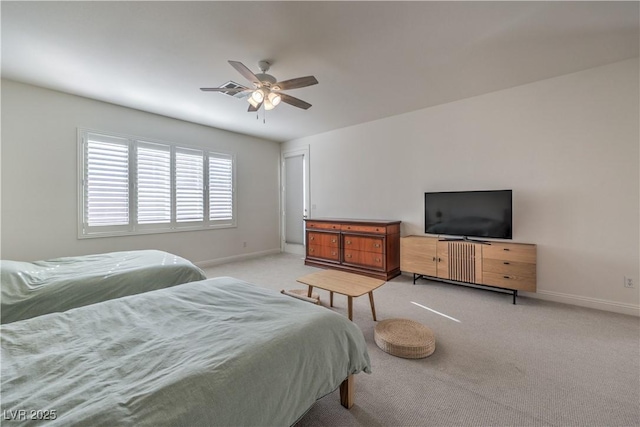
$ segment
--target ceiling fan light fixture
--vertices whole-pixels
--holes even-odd
[[[255,108],[257,108],[260,103],[261,102],[254,101],[256,100],[252,97],[254,96],[249,96],[247,99],[250,104]]]
[[[257,102],[258,103],[262,102],[264,100],[265,96],[264,90],[260,88],[259,88],[252,93],[251,98]]]
[[[264,106],[265,110],[271,110],[275,108],[275,105],[270,101],[269,97],[268,97],[264,99]]]
[[[281,97],[279,94],[272,92],[268,94],[267,99],[273,106],[274,107],[278,105],[281,101]]]

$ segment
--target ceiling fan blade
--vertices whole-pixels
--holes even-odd
[[[203,91],[222,92],[227,92],[234,93],[246,91],[251,91],[251,89],[245,88],[227,88],[221,87],[223,88],[201,88],[199,89]]]
[[[304,77],[301,77],[283,81],[273,84],[281,89],[279,90],[284,90],[300,88],[318,84],[317,79],[313,76],[308,76]]]
[[[256,77],[254,73],[243,64],[241,62],[228,60],[229,64],[235,68],[238,72],[248,80],[253,83],[257,85],[261,84],[260,80]]]
[[[289,104],[302,109],[306,110],[312,106],[312,105],[304,101],[289,95],[283,93],[279,93],[280,96],[282,101]]]
[[[259,110],[263,103],[262,101],[254,107],[252,104],[249,105],[248,112],[255,112]]]

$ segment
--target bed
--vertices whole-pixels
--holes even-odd
[[[124,296],[160,289],[206,278],[204,272],[187,260],[166,252],[155,250],[140,250],[71,257],[67,257],[35,262],[24,262],[4,260],[0,262],[1,304],[0,309],[0,323],[8,323],[54,312],[62,312],[73,308]]]
[[[34,425],[30,418],[48,415],[47,426],[195,426],[292,425],[304,415],[316,400],[346,384],[345,380],[360,372],[370,372],[370,362],[363,334],[357,326],[333,311],[229,277],[221,277],[131,296],[4,325],[1,330],[2,409],[7,425]],[[24,414],[25,420],[14,414]]]

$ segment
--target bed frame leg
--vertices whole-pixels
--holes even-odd
[[[353,406],[354,402],[355,382],[354,375],[350,375],[340,384],[340,397],[341,403],[345,408],[349,409]]]

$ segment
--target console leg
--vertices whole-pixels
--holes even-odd
[[[516,299],[518,291],[516,290],[514,290],[513,293],[513,304],[516,305]]]

